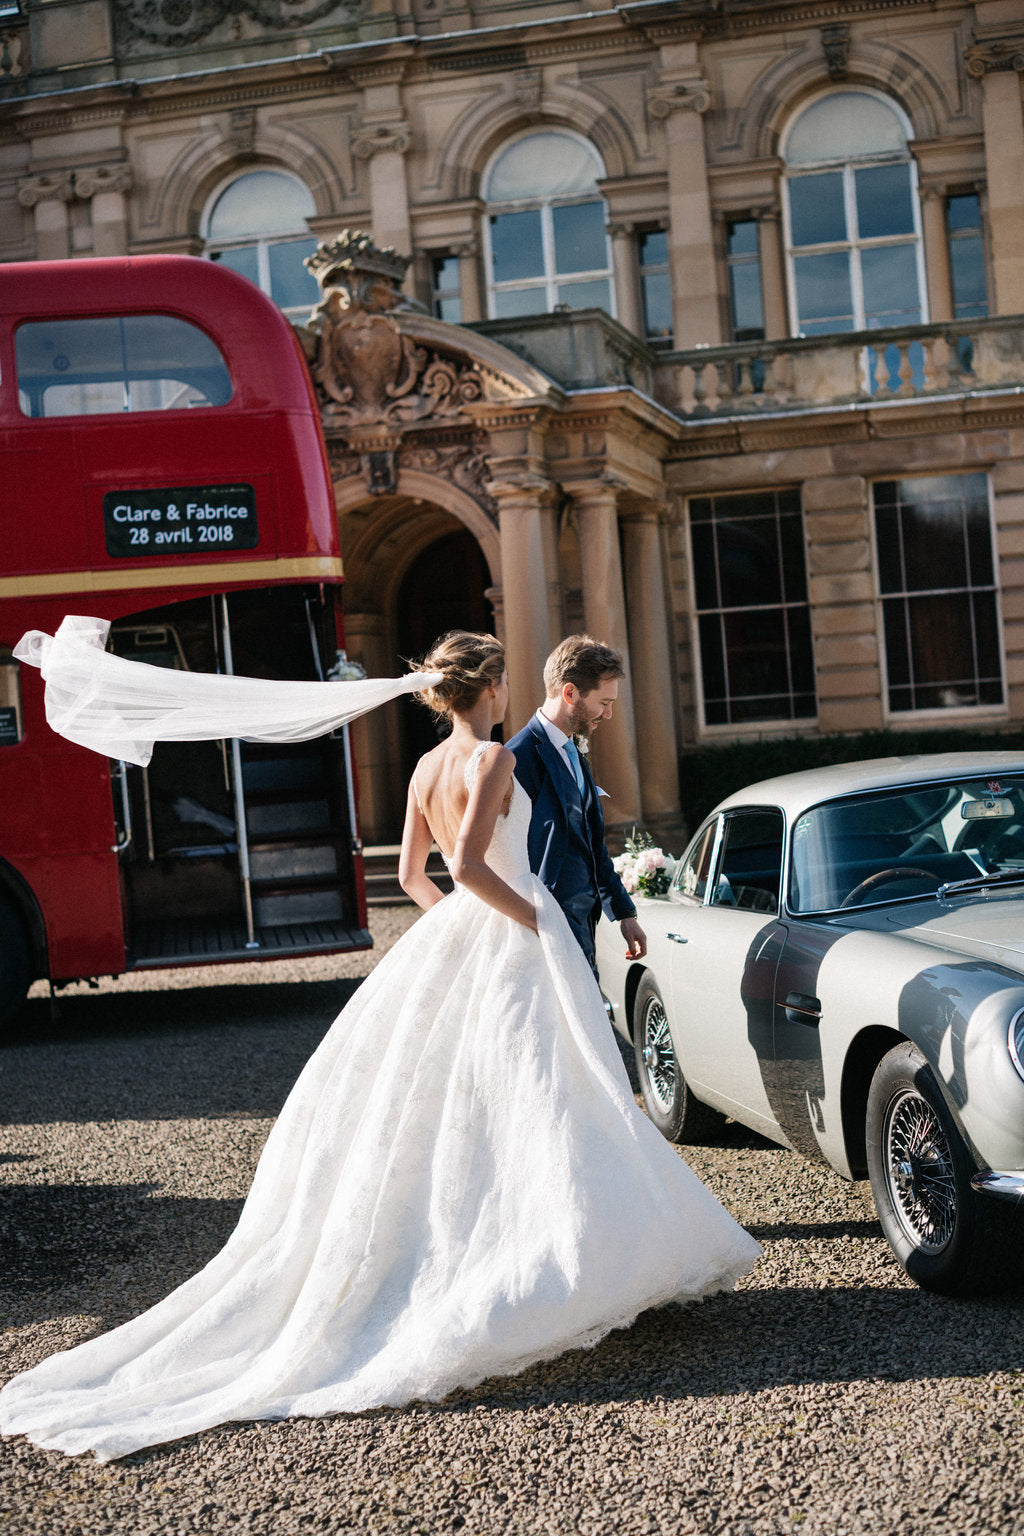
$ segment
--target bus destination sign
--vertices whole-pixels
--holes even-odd
[[[255,490],[250,484],[169,489],[117,491],[104,494],[103,509],[107,553],[116,558],[185,554],[221,554],[256,548],[258,536]]]

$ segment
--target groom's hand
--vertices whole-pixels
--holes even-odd
[[[620,931],[627,945],[626,954],[626,959],[638,959],[644,957],[647,952],[647,939],[635,916],[621,920],[620,925]]]

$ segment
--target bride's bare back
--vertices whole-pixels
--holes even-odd
[[[480,742],[448,739],[419,759],[413,777],[415,797],[429,827],[434,840],[449,863],[453,859],[470,797],[466,782],[466,769]],[[500,814],[507,814],[512,794],[511,770],[509,779]]]

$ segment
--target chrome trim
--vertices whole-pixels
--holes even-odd
[[[1008,1047],[1012,1062],[1019,1076],[1024,1080],[1024,1060],[1018,1048],[1015,1036],[1019,1024],[1024,1013],[1024,1009],[1020,1009],[1011,1017],[1008,1028]]]
[[[998,1198],[1020,1202],[1024,1201],[1024,1172],[1002,1172],[994,1170],[981,1170],[971,1178],[972,1188],[977,1192]]]

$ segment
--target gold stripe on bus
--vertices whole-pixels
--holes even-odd
[[[274,560],[248,561],[97,571],[80,571],[0,577],[0,598],[36,597],[85,592],[103,592],[192,586],[217,587],[228,584],[252,585],[292,579],[337,581],[343,578],[343,563],[338,557],[308,556]]]

